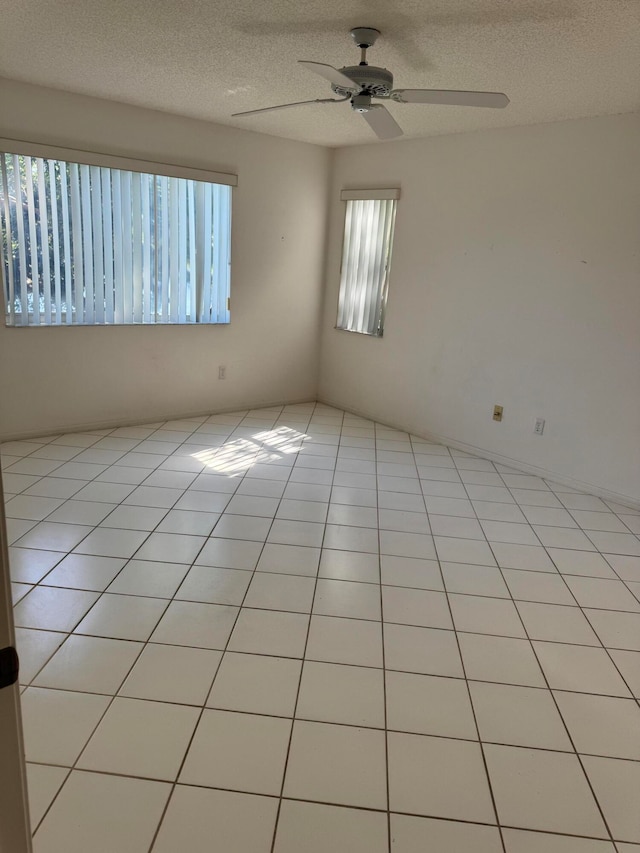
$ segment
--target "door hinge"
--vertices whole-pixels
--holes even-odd
[[[10,646],[0,650],[0,689],[7,687],[13,684],[18,680],[19,668],[19,660],[17,652],[14,647]]]
[[[228,297],[227,300],[227,311],[230,311],[230,297]]]

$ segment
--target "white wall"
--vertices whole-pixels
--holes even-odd
[[[559,476],[640,502],[640,115],[633,114],[344,149],[336,153],[332,193],[331,224],[321,362],[320,398],[422,434],[431,434],[549,471]],[[338,199],[340,187],[401,186],[385,333],[379,340],[335,330],[343,209]],[[547,419],[543,437],[532,434],[536,416]],[[504,405],[504,422],[492,422],[493,403]]]
[[[0,324],[0,438],[70,429],[95,424],[145,420],[245,406],[314,398],[316,392],[320,302],[323,282],[329,150],[120,104],[0,79],[0,136],[186,165],[239,174],[239,185],[233,197],[232,287],[232,320],[230,326],[100,327],[9,329]],[[217,381],[219,364],[227,365],[227,380]]]

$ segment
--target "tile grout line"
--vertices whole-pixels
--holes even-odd
[[[508,741],[504,741],[475,737],[457,736],[429,733],[423,733],[397,727],[393,727],[386,730],[393,733],[451,741],[473,744],[486,744],[494,746],[501,746],[562,755],[574,755],[575,749],[566,749],[552,748],[545,746],[525,746]],[[99,696],[105,698],[120,698],[143,703],[156,704],[170,704],[185,708],[212,710],[242,716],[265,716],[271,719],[288,720],[295,719],[284,714],[264,713],[259,713],[249,710],[243,710],[217,705],[207,705],[179,702],[131,696],[83,691],[77,691],[87,696]],[[296,721],[324,724],[341,728],[352,728],[381,733],[385,731],[384,727],[350,722],[329,721],[305,716],[295,716]],[[610,759],[626,763],[630,765],[640,764],[640,759],[622,757],[583,751],[578,754],[588,757]],[[502,682],[485,682],[469,679],[469,684],[494,684],[498,686],[524,687],[528,689],[549,690],[545,687],[533,688],[526,685],[506,685]],[[59,764],[29,758],[28,763],[33,764],[57,766],[71,768],[71,765]],[[95,770],[88,768],[72,768],[90,772],[112,773],[112,775],[137,775],[103,770]],[[442,679],[451,677],[421,673],[406,673],[402,671],[390,670],[390,672],[398,672],[402,674],[423,675],[429,678],[435,678]],[[50,687],[43,687],[39,689],[63,693],[76,691]],[[169,781],[158,777],[139,777],[154,779],[158,781]],[[464,677],[452,679],[461,682],[465,681]],[[348,666],[344,664],[330,664],[337,666]],[[201,787],[221,787],[203,785]],[[360,667],[366,669],[372,669],[372,667]],[[376,807],[363,806],[367,809]],[[280,796],[265,794],[263,796]],[[349,805],[345,808],[357,807]],[[331,663],[320,661],[319,663]]]
[[[511,599],[512,603],[516,610],[528,643],[531,650],[536,660],[538,667],[546,685],[557,712],[559,715],[570,743],[573,747],[574,753],[581,768],[583,777],[586,781],[603,824],[608,834],[608,840],[615,846],[613,835],[599,800],[596,796],[593,786],[587,772],[564,717],[562,714],[553,691],[550,686],[547,675],[541,664],[537,653],[528,631],[512,597]],[[488,544],[504,581],[506,585],[502,569],[499,565],[490,542]]]
[[[175,778],[171,784],[172,787],[160,817],[150,845],[148,849],[150,853],[155,845],[165,817],[171,802],[188,755],[205,712],[209,708],[208,704],[215,682],[216,678],[226,654],[235,629],[243,609],[243,604],[249,592],[261,556],[267,543],[267,538],[262,544],[262,548],[255,562],[254,568],[251,572],[252,577],[245,590],[242,601],[238,607],[235,618],[230,630],[216,670],[192,732],[176,774]],[[275,520],[275,515],[271,521],[270,530]],[[243,481],[246,475],[246,470],[241,478]],[[292,465],[287,483],[291,475]],[[234,494],[238,493],[236,488]],[[279,502],[283,499],[281,495]],[[283,487],[283,496],[285,490]]]
[[[274,853],[276,844],[288,767],[293,739],[296,716],[304,674],[307,650],[318,582],[323,543],[326,535],[326,523],[325,521],[322,541],[318,556],[318,564],[314,579],[314,584],[308,619],[304,645],[302,652],[300,671],[294,704],[291,717],[291,724],[283,768],[282,777],[270,848],[271,853]],[[331,489],[335,478],[335,468],[332,477]]]
[[[189,648],[206,651],[221,651],[217,649],[212,649],[202,646],[182,646],[178,644],[168,642],[124,640],[120,638],[81,634],[72,634],[71,636],[82,638],[89,638],[110,640],[141,645],[151,645],[168,646],[178,648]],[[590,696],[614,699],[626,702],[635,702],[635,697],[608,693],[596,693],[583,690],[572,690],[565,688],[552,688],[559,692],[574,695]],[[61,692],[82,693],[88,695],[108,696],[112,694],[73,688],[68,688],[30,683],[21,685],[26,691],[27,687],[33,687]],[[547,686],[533,685],[524,685],[516,683],[478,678],[469,678],[470,683],[500,685],[508,687],[527,687],[527,689],[543,691],[547,690]],[[435,675],[412,670],[389,669],[388,671],[406,674],[425,674],[444,679],[462,680],[462,677],[447,675]],[[441,631],[453,634],[453,630],[420,625],[406,625],[402,623],[387,623],[397,625],[401,627],[426,628],[431,631]],[[335,665],[367,670],[383,668],[369,665],[346,663],[336,663]],[[469,632],[457,632],[467,636],[474,636],[483,637],[488,636],[509,639],[526,640],[526,637],[505,637],[501,635],[473,634]],[[273,655],[261,653],[243,651],[238,654],[259,657],[272,657]],[[282,612],[289,613],[293,611],[276,611],[252,608],[264,613]],[[288,660],[300,660],[299,658],[288,655],[276,655]],[[313,658],[309,658],[309,662],[320,663],[331,663],[331,662]],[[194,707],[201,707],[192,703],[175,702],[179,704]],[[378,727],[361,724],[357,727],[378,729]],[[166,700],[157,700],[140,698],[140,701],[156,701],[163,702]],[[640,759],[625,758],[619,760],[634,761],[640,761]],[[265,714],[265,716],[282,717],[278,714]],[[355,725],[350,723],[335,723],[335,725]],[[297,615],[309,615],[298,611]],[[349,618],[347,617],[326,617],[322,618]],[[238,605],[215,605],[235,607]],[[373,624],[378,624],[373,620],[368,620]],[[449,737],[447,736],[432,735],[436,737]],[[236,713],[245,713],[237,709]],[[598,648],[596,647],[579,647],[583,648]],[[563,750],[547,750],[563,752]],[[137,697],[123,697],[127,698],[139,698]],[[534,749],[537,747],[526,747]],[[465,740],[468,738],[459,738]]]
[[[150,844],[148,849],[150,853],[155,845],[168,810],[192,745],[205,712],[208,708],[207,704],[210,698],[216,678],[226,654],[236,626],[242,612],[244,600],[247,596],[257,569],[258,564],[266,543],[266,538],[251,573],[252,577],[246,588],[241,602],[237,609],[236,615],[224,645],[221,655],[206,696],[181,760],[174,779],[171,783],[171,790],[161,814]],[[241,479],[244,480],[246,473],[246,469]],[[236,488],[233,494],[238,493]]]
[[[463,676],[466,688],[466,692],[473,717],[479,747],[491,802],[502,849],[506,853],[506,845],[497,806],[496,799],[480,732],[466,669],[465,663],[456,628],[448,590],[445,581],[440,559],[434,544],[434,549],[450,617]],[[427,515],[431,527],[428,510]]]
[[[563,838],[593,840],[602,843],[610,843],[607,839],[583,834],[579,835],[535,828],[504,824],[504,828],[535,833],[541,836],[559,836]],[[445,817],[438,815],[424,814],[407,811],[398,811],[391,814],[421,818],[426,818],[447,823],[461,823],[467,826],[477,826],[498,829],[497,825],[492,823]],[[352,805],[348,806],[331,801],[319,800],[310,800],[298,797],[290,797],[286,800],[315,805],[326,805],[341,808],[346,808],[362,812],[374,812],[380,814],[386,814],[386,810],[378,808]],[[160,782],[164,784],[170,784],[163,780],[151,777],[117,773],[109,771],[87,770],[82,772],[94,775],[130,779],[137,779],[141,781]],[[208,791],[216,791],[243,794],[268,798],[274,800],[278,799],[278,794],[252,794],[241,789],[206,786],[201,784],[192,784],[188,786]],[[37,763],[44,767],[55,767],[65,770],[69,769],[63,765]],[[635,842],[627,842],[633,846]]]
[[[382,661],[382,671],[384,714],[385,758],[385,776],[386,780],[388,851],[392,852],[391,799],[389,761],[389,739],[388,716],[387,687],[387,674],[385,644],[384,600],[383,596],[381,542],[380,531],[380,512],[379,493],[376,487],[376,510],[378,522],[377,536],[378,542],[378,553],[377,557],[380,601],[381,647]],[[374,449],[374,462],[377,482],[378,449],[377,451],[377,440]],[[377,431],[374,425],[374,436],[377,436]]]

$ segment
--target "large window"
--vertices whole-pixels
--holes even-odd
[[[337,328],[382,337],[387,294],[396,208],[399,189],[385,190],[344,190],[340,196],[346,201],[346,210],[337,324]]]
[[[210,173],[176,168],[185,177],[141,170],[157,165],[97,156],[98,164],[91,165],[44,156],[33,156],[32,152],[0,154],[0,211],[2,270],[7,326],[122,324],[178,324],[229,323],[231,185],[191,178],[209,177]],[[130,168],[113,168],[112,163]]]

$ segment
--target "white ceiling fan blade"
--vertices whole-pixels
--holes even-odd
[[[348,88],[358,92],[360,87],[356,84],[348,77],[338,70],[327,64],[309,61],[300,60],[298,62],[314,73],[318,74],[333,84],[342,88]]]
[[[503,93],[447,90],[413,89],[396,89],[391,94],[392,99],[405,103],[411,103],[467,106],[497,108],[505,108],[509,103],[509,98]]]
[[[361,113],[362,116],[377,136],[381,139],[391,139],[403,135],[403,131],[397,123],[389,111],[382,105],[372,105],[368,111]]]
[[[339,99],[333,99],[315,99],[278,105],[246,111],[236,113],[232,114],[232,117],[251,115],[303,105],[317,103],[323,104],[328,103],[340,103],[348,99],[343,98]]]

